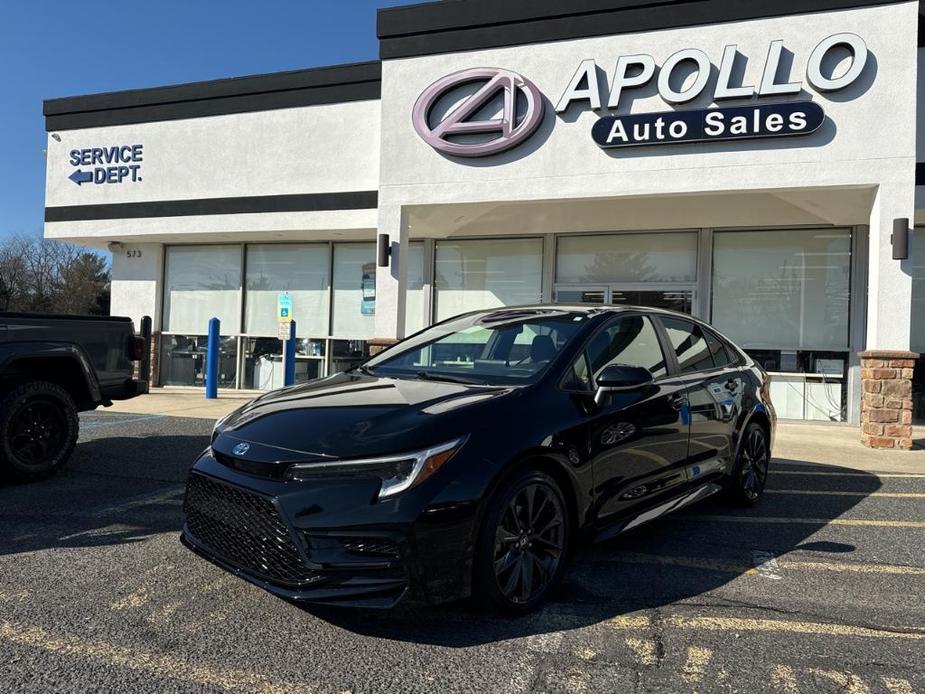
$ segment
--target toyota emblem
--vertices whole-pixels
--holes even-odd
[[[232,450],[233,454],[237,456],[243,456],[248,452],[250,448],[250,444],[246,442],[242,442],[235,445]]]
[[[517,73],[497,68],[476,68],[456,72],[439,79],[424,90],[415,103],[412,118],[413,126],[420,137],[437,151],[463,157],[482,157],[510,149],[532,135],[542,121],[544,110],[544,101],[541,93],[533,83]],[[431,124],[431,116],[435,105],[453,89],[477,82],[484,82],[476,91],[451,108],[438,122]],[[499,117],[470,120],[500,93],[503,105]],[[468,141],[459,137],[473,135],[487,136],[484,140]]]

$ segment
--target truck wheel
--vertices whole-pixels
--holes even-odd
[[[78,437],[79,422],[75,405],[69,394],[61,387],[52,383],[36,381],[19,385],[3,397],[0,407],[0,472],[17,480],[32,480],[51,474],[66,463],[73,451]]]

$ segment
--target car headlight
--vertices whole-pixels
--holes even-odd
[[[336,475],[374,477],[378,477],[382,483],[377,499],[382,500],[398,494],[423,482],[453,457],[465,442],[466,437],[462,437],[449,442],[410,453],[363,459],[326,461],[315,463],[300,463],[291,465],[287,472],[288,479],[299,480]]]

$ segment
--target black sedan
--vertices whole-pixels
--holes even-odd
[[[470,313],[439,323],[392,346],[354,370],[263,395],[217,423],[210,446],[196,462],[188,480],[182,541],[202,556],[277,595],[295,601],[388,607],[407,594],[434,604],[472,594],[505,611],[522,612],[539,605],[565,569],[570,552],[580,538],[605,539],[720,491],[742,505],[758,501],[767,477],[775,419],[768,392],[768,377],[748,356],[707,325],[684,315],[652,309],[555,305],[507,308]]]

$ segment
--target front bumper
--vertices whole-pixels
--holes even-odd
[[[474,521],[467,508],[428,507],[420,495],[408,494],[390,502],[372,503],[376,493],[372,481],[355,479],[300,482],[263,478],[226,467],[205,453],[190,472],[184,508],[186,520],[181,538],[183,544],[205,559],[278,596],[294,602],[390,608],[407,595],[433,603],[464,596],[469,592]]]

